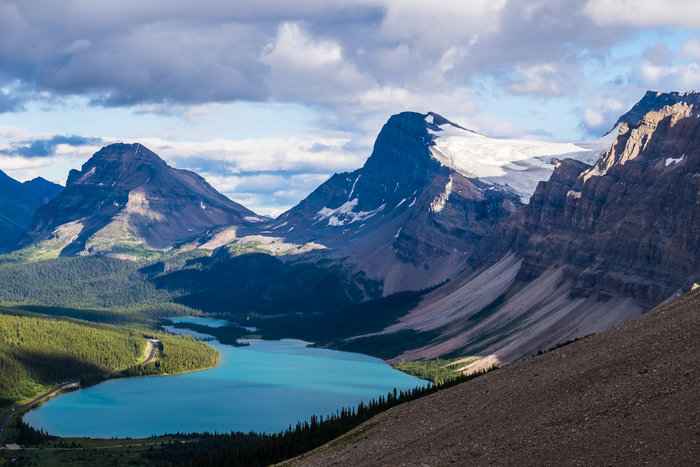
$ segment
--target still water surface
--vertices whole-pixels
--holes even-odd
[[[221,344],[217,341],[209,342],[221,352],[221,363],[214,369],[179,375],[111,380],[98,385],[56,397],[26,415],[23,419],[30,425],[58,436],[119,437],[138,437],[177,432],[219,432],[240,431],[277,432],[313,415],[328,415],[343,407],[354,406],[362,400],[366,401],[387,393],[396,387],[399,391],[426,384],[422,380],[395,370],[381,360],[359,354],[306,347],[307,343],[296,340],[265,341],[252,339],[248,347],[235,347]],[[172,331],[198,335],[190,331],[167,328]],[[206,324],[206,320],[199,318],[197,324]]]

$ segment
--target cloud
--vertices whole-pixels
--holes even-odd
[[[582,123],[589,134],[599,136],[605,132],[611,130],[614,123],[632,104],[627,105],[616,98],[609,98],[604,100],[596,99],[592,105],[583,109],[582,118]]]
[[[350,151],[345,147],[349,140],[344,138],[318,137],[294,137],[284,138],[255,138],[239,140],[216,139],[204,142],[196,141],[185,141],[175,142],[154,138],[141,138],[139,141],[178,167],[196,169],[201,161],[223,163],[231,173],[271,171],[286,171],[327,172],[337,170],[353,170],[363,164],[369,154]]]
[[[286,22],[279,26],[275,40],[264,47],[260,58],[261,62],[269,66],[269,75],[267,81],[273,98],[288,101],[299,100],[310,103],[328,104],[334,102],[351,100],[358,91],[374,85],[373,80],[359,72],[352,62],[345,59],[341,45],[332,39],[315,38],[298,23]]]
[[[646,86],[676,89],[697,86],[698,38],[688,39],[682,48],[663,39],[669,34],[656,34],[657,45],[642,33],[654,27],[698,27],[700,4],[694,0],[680,0],[671,7],[663,1],[543,0],[448,0],[434,4],[418,0],[361,0],[350,2],[260,0],[234,4],[220,0],[203,0],[196,4],[182,0],[123,1],[41,0],[3,0],[0,9],[0,112],[17,112],[24,106],[58,106],[76,96],[96,106],[120,107],[179,120],[205,121],[216,106],[234,106],[242,101],[271,106],[291,104],[313,109],[319,116],[315,124],[321,133],[338,129],[348,136],[343,146],[319,151],[326,171],[344,170],[360,158],[350,154],[352,144],[364,155],[387,117],[402,110],[435,111],[490,134],[511,135],[531,124],[523,105],[566,100],[570,132],[595,128],[594,122],[609,119],[609,110],[596,109],[592,101],[602,102],[613,96],[626,103],[639,97]],[[240,170],[278,160],[293,166],[321,167],[310,148],[297,141],[285,148],[282,141],[261,140],[260,156],[236,155],[234,165]],[[554,133],[562,118],[551,115],[536,125]],[[481,108],[476,102],[500,103],[499,109]],[[635,48],[634,53],[619,57],[621,45]],[[189,138],[191,129],[183,136],[172,128],[172,140]],[[621,75],[625,83],[611,83]],[[478,98],[488,92],[491,100]],[[515,97],[520,104],[507,104]],[[211,150],[205,157],[218,157]],[[213,138],[227,139],[219,132]]]
[[[12,143],[10,148],[0,150],[0,154],[13,155],[30,158],[43,158],[55,155],[58,145],[65,145],[73,147],[84,146],[94,146],[102,143],[101,138],[93,138],[78,136],[76,135],[68,136],[57,135],[47,139],[37,139]]]
[[[680,57],[691,60],[700,61],[700,38],[695,37],[691,37],[683,44],[680,50]]]
[[[696,29],[700,23],[700,3],[695,0],[675,0],[671,2],[663,0],[618,0],[614,1],[604,0],[589,0],[582,11],[587,16],[597,25],[616,25],[640,27],[652,27],[675,26]]]
[[[230,198],[244,205],[259,214],[275,217],[294,206],[330,177],[330,174],[299,174],[284,172],[275,172],[246,175],[223,175],[216,173],[203,173],[205,177],[210,184]]]
[[[554,64],[550,63],[536,65],[525,68],[521,67],[516,68],[518,78],[508,84],[508,90],[515,94],[530,94],[548,97],[559,95],[562,93],[562,86],[564,78],[557,70]]]
[[[700,65],[697,63],[690,63],[678,65],[656,65],[650,62],[643,62],[639,68],[642,80],[651,87],[660,88],[666,90],[676,90],[680,85],[680,90],[693,89],[700,89]]]

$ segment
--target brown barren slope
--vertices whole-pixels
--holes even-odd
[[[700,454],[700,290],[696,290],[631,322],[547,353],[506,367],[473,380],[383,413],[342,437],[289,463],[296,465],[470,465],[699,465]]]

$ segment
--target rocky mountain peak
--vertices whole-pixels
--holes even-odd
[[[152,172],[157,169],[168,169],[167,163],[156,154],[144,146],[138,143],[130,144],[116,143],[107,146],[98,151],[82,166],[81,170],[71,170],[68,177],[67,186],[76,183],[97,183],[110,184],[119,180],[131,184],[141,181],[142,175],[147,172]]]
[[[697,106],[700,102],[700,92],[693,90],[685,92],[679,92],[675,91],[666,93],[654,90],[648,90],[641,100],[636,103],[632,108],[618,119],[613,128],[625,123],[636,125],[639,124],[644,116],[653,111],[659,111],[668,106],[673,106],[679,103],[683,103]]]
[[[653,160],[685,157],[686,152],[694,152],[698,142],[697,137],[700,126],[700,93],[693,92],[684,94],[674,93],[674,97],[683,97],[687,99],[647,112],[637,123],[624,122],[620,125],[619,134],[613,144],[585,176],[602,175],[615,165],[623,165],[641,155]]]

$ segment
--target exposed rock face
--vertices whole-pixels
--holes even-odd
[[[497,229],[498,243],[491,251],[516,251],[524,257],[519,279],[530,280],[555,264],[566,265],[565,278],[573,280],[573,296],[597,294],[603,298],[610,295],[632,296],[641,307],[651,308],[681,289],[687,289],[700,279],[700,120],[695,106],[681,102],[647,113],[636,125],[623,123],[617,140],[592,168],[573,161],[564,161],[556,170],[550,181],[539,184],[531,203]]]
[[[35,212],[39,207],[58,195],[63,188],[42,178],[38,178],[22,183],[15,180],[0,171],[0,252],[8,251],[15,243],[24,230],[28,227]]]
[[[117,246],[142,245],[149,248],[164,249],[199,236],[216,226],[249,223],[264,220],[251,211],[225,197],[212,188],[204,179],[195,173],[170,167],[158,156],[140,144],[113,144],[102,149],[83,165],[80,171],[72,170],[69,175],[66,189],[56,198],[38,210],[29,228],[19,243],[21,248],[60,235],[68,245],[61,254],[109,252]]]

